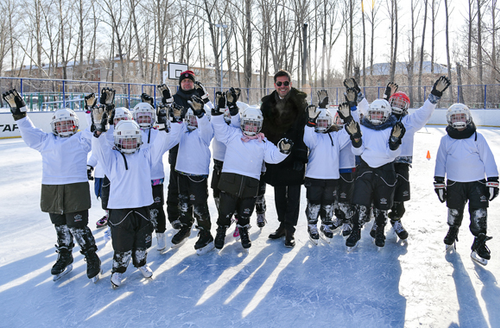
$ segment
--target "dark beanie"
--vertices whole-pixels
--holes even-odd
[[[187,71],[182,72],[179,78],[179,84],[181,84],[182,80],[187,79],[189,79],[195,82],[195,76],[194,72],[190,70],[185,70]]]

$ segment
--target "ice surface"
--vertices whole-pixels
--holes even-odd
[[[379,252],[369,236],[369,224],[365,225],[358,247],[351,253],[346,252],[344,237],[337,233],[329,244],[322,242],[315,246],[309,243],[305,213],[305,188],[302,194],[301,208],[295,249],[284,248],[283,240],[271,241],[266,237],[278,227],[274,203],[272,186],[267,189],[267,224],[261,232],[252,216],[250,234],[252,246],[247,254],[229,233],[223,250],[198,256],[193,248],[198,235],[194,228],[188,241],[178,249],[170,249],[170,240],[175,231],[171,227],[166,231],[168,252],[159,253],[153,243],[148,255],[148,263],[154,274],[152,280],[146,279],[130,264],[120,288],[113,291],[110,282],[112,255],[111,242],[104,246],[104,229],[93,229],[105,273],[95,285],[86,277],[86,265],[77,245],[74,250],[74,270],[61,280],[53,283],[50,270],[57,257],[53,246],[56,240],[55,232],[47,214],[40,211],[41,156],[18,139],[0,139],[0,223],[0,327],[304,327],[500,327],[500,289],[496,278],[500,275],[500,199],[493,200],[488,212],[488,235],[495,237],[487,243],[493,254],[486,268],[473,263],[469,255],[473,238],[468,229],[469,222],[467,212],[460,232],[456,252],[445,253],[443,239],[447,231],[445,205],[439,202],[432,186],[435,156],[444,127],[429,127],[415,136],[414,164],[411,170],[412,197],[402,222],[410,234],[407,243],[396,242],[396,236],[388,223],[386,246]],[[481,128],[494,153],[500,162],[500,129]],[[99,201],[93,198],[89,228],[103,215]],[[216,209],[211,197],[209,203],[213,223],[211,232],[215,236]],[[432,158],[426,159],[428,149]]]

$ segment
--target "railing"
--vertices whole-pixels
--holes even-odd
[[[82,109],[84,96],[92,92],[99,96],[102,87],[110,87],[116,90],[115,103],[117,107],[124,107],[133,108],[140,100],[140,94],[146,93],[152,96],[156,103],[162,97],[156,93],[156,84],[126,83],[98,81],[87,81],[25,78],[0,77],[0,93],[15,88],[22,94],[29,108],[37,111],[52,110],[63,107],[67,107],[77,110]],[[491,84],[489,85],[473,85],[451,86],[439,103],[439,108],[448,108],[452,103],[461,102],[466,104],[472,109],[500,109],[500,84]],[[345,89],[342,85],[334,87],[302,89],[309,95],[309,103],[317,103],[317,91],[321,89],[327,89],[331,104],[337,105],[345,100],[343,94]],[[399,90],[407,93],[412,100],[411,108],[419,108],[427,98],[432,86],[410,87],[400,86]],[[260,103],[262,97],[272,92],[275,87],[265,88],[242,88],[242,94],[239,100],[253,105]],[[370,102],[383,96],[386,86],[362,87],[363,94]],[[205,86],[213,100],[216,92],[220,90],[218,86]],[[174,94],[179,87],[177,81],[168,84]],[[1,104],[4,100],[0,99]]]

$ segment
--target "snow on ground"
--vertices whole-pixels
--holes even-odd
[[[500,199],[494,200],[489,211],[489,234],[495,238],[488,242],[493,258],[485,268],[474,264],[469,256],[473,238],[469,231],[467,214],[460,232],[457,252],[446,255],[442,241],[447,231],[445,205],[439,202],[433,190],[434,158],[445,127],[429,127],[416,134],[414,162],[411,172],[412,194],[403,223],[411,235],[406,243],[397,242],[394,232],[388,227],[386,246],[378,252],[369,235],[370,222],[365,229],[356,251],[347,254],[343,237],[336,235],[330,244],[312,245],[308,239],[305,215],[305,189],[302,195],[301,208],[295,249],[284,248],[283,240],[271,241],[266,237],[278,227],[271,186],[267,191],[267,224],[261,231],[256,226],[251,229],[252,246],[248,253],[243,252],[240,243],[228,234],[226,245],[220,254],[213,251],[203,256],[197,256],[193,248],[197,232],[193,230],[190,240],[180,248],[159,254],[155,240],[147,258],[155,278],[147,282],[136,268],[130,265],[121,288],[112,291],[109,280],[112,256],[111,244],[104,245],[103,230],[95,229],[94,222],[103,215],[99,201],[93,198],[90,225],[96,238],[104,272],[101,280],[95,285],[86,278],[86,264],[76,246],[74,252],[75,259],[73,271],[59,282],[53,282],[49,271],[56,259],[54,250],[55,232],[47,214],[39,210],[41,171],[41,157],[38,152],[27,147],[21,139],[0,139],[0,202],[2,227],[0,234],[0,327],[329,327],[500,327],[500,290],[497,279],[500,275]],[[482,128],[482,131],[500,162],[500,129]],[[214,202],[210,198],[209,203],[213,222],[217,218]],[[170,240],[174,230],[166,230]],[[428,149],[432,158],[426,159]],[[215,223],[211,231],[215,235]]]

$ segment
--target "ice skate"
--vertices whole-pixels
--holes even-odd
[[[308,230],[309,238],[313,244],[318,245],[320,236],[319,235],[318,231],[317,226],[316,224],[309,224],[308,226]]]
[[[378,250],[379,250],[385,246],[385,240],[386,238],[384,234],[384,229],[382,228],[377,228],[376,235],[374,240],[375,244],[378,248]]]
[[[351,233],[347,239],[346,242],[347,251],[350,252],[356,248],[357,246],[358,241],[361,239],[361,229],[359,228],[353,228]]]
[[[203,255],[207,253],[213,249],[214,247],[214,240],[210,232],[203,229],[200,229],[199,234],[199,238],[198,240],[195,244],[195,249],[198,255]]]
[[[145,265],[138,268],[140,272],[141,272],[144,277],[144,278],[148,279],[152,278],[153,274],[153,272],[146,263]]]
[[[487,265],[488,261],[491,257],[489,248],[486,245],[486,241],[490,240],[493,238],[487,236],[483,233],[481,233],[476,237],[475,238],[473,244],[471,248],[472,250],[471,255],[471,259],[477,263],[483,265],[483,266]]]
[[[87,277],[93,281],[95,284],[99,279],[99,275],[101,272],[101,262],[99,258],[96,253],[97,249],[98,248],[94,245],[87,250],[85,251],[81,251],[82,255],[86,256],[85,257],[85,261],[87,262]]]
[[[191,233],[191,226],[186,225],[182,225],[179,231],[173,236],[171,241],[172,243],[172,248],[177,248],[183,245],[187,240]]]
[[[330,243],[332,238],[333,238],[333,233],[330,229],[330,226],[326,224],[322,224],[320,228],[320,237],[328,243]]]
[[[231,225],[234,221],[235,225],[235,229],[233,233],[233,237],[237,239],[239,239],[240,235],[237,223],[238,221],[238,219],[234,217],[231,220]]]
[[[376,237],[376,235],[377,225],[375,221],[374,220],[370,231],[370,236],[375,239]]]
[[[165,233],[158,233],[157,231],[156,235],[157,241],[157,250],[160,251],[164,250],[166,247],[166,238]]]
[[[73,262],[72,249],[65,246],[56,247],[57,248],[56,252],[58,253],[58,258],[51,270],[51,274],[53,275],[53,281],[57,281],[67,274],[72,271],[73,266],[72,265]]]
[[[122,283],[122,273],[117,272],[113,272],[115,273],[112,273],[110,281],[113,289],[116,289],[120,287]]]
[[[267,222],[265,218],[265,214],[263,213],[258,213],[257,216],[257,226],[261,229],[265,226]]]
[[[444,239],[444,242],[446,246],[446,252],[451,251],[455,251],[456,249],[456,243],[458,240],[458,236],[459,228],[455,226],[450,226],[447,234]]]
[[[214,243],[214,247],[219,250],[221,250],[223,247],[225,242],[225,238],[227,229],[227,227],[223,226],[218,226],[216,235]]]
[[[390,220],[391,224],[394,230],[394,231],[401,240],[406,240],[408,237],[408,233],[402,225],[401,221],[399,220],[395,220],[397,221]]]
[[[349,223],[343,223],[342,228],[342,236],[347,237],[351,234],[352,230],[352,225]]]
[[[331,231],[335,231],[338,228],[342,226],[342,220],[338,218],[334,217],[332,221],[329,228],[330,228]]]
[[[247,226],[239,226],[239,228],[241,239],[242,248],[247,249],[251,247],[251,241],[249,237],[248,231],[249,225],[245,225]]]
[[[100,219],[96,222],[96,228],[103,228],[107,226],[108,224],[108,216],[107,214],[105,215]]]

